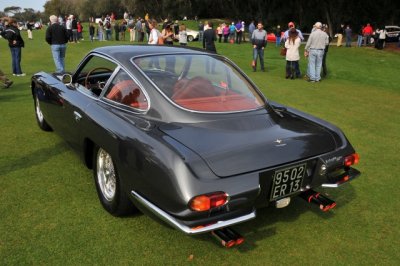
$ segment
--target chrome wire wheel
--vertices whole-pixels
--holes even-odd
[[[40,123],[43,123],[44,119],[44,117],[40,107],[40,103],[38,97],[38,96],[35,97],[36,105],[36,114],[37,118]]]
[[[104,150],[100,147],[97,154],[97,179],[100,190],[104,198],[109,202],[113,201],[116,194],[116,175],[114,165],[111,156]]]

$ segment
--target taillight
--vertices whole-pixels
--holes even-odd
[[[197,211],[206,211],[211,209],[217,207],[224,205],[227,201],[228,197],[226,193],[222,192],[215,192],[213,193],[196,196],[189,201],[189,205],[192,210]]]
[[[346,157],[345,156],[344,164],[346,167],[350,167],[350,166],[358,163],[359,161],[359,155],[356,153],[350,155]]]

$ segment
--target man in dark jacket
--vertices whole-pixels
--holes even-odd
[[[212,52],[217,53],[215,45],[216,37],[215,32],[213,28],[213,24],[214,23],[210,22],[208,23],[209,27],[208,29],[204,31],[203,38],[203,48],[207,50]]]
[[[213,53],[217,53],[215,45],[216,37],[215,31],[214,31],[212,22],[209,22],[208,24],[209,28],[208,29],[204,31],[203,38],[203,48]],[[206,72],[209,73],[215,73],[215,60],[212,60],[212,61],[211,65],[207,64],[206,67]]]
[[[46,33],[46,42],[51,45],[52,54],[56,67],[56,73],[60,73],[60,74],[65,72],[65,66],[66,44],[68,41],[68,33],[65,27],[59,24],[57,16],[53,15],[50,18],[51,25],[47,28]]]
[[[25,76],[26,74],[22,72],[20,64],[21,62],[21,48],[24,47],[24,41],[21,36],[15,20],[11,19],[10,19],[8,23],[9,24],[4,31],[1,32],[1,36],[8,40],[9,45],[12,57],[12,67],[13,75],[16,76]]]
[[[254,73],[256,71],[257,59],[259,56],[261,68],[261,71],[265,71],[264,64],[264,51],[266,44],[266,40],[267,32],[263,29],[263,25],[260,21],[257,25],[257,29],[253,31],[252,37],[251,38],[253,46],[253,58],[252,65]]]

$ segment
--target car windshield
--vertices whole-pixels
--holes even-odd
[[[148,76],[163,93],[176,104],[186,109],[195,111],[206,112],[233,112],[253,110],[263,107],[265,104],[263,98],[244,76],[237,71],[233,66],[219,58],[211,56],[203,55],[177,54],[179,55],[163,55],[142,57],[134,59],[134,63]]]

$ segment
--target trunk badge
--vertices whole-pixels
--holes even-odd
[[[277,139],[273,142],[277,144],[274,146],[281,147],[288,145],[282,141],[284,140],[278,139]]]

